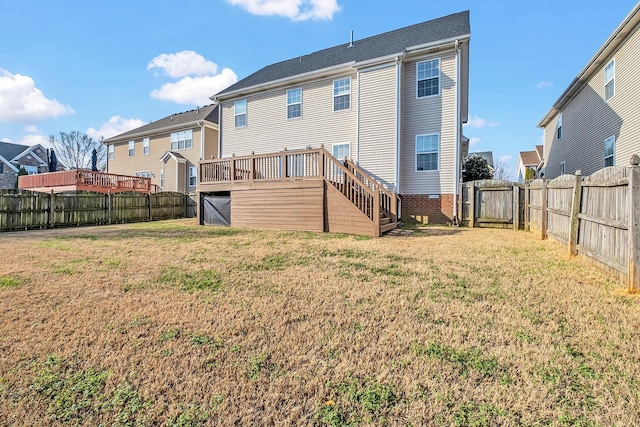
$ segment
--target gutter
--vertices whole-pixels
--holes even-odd
[[[640,3],[638,3],[614,31],[573,81],[569,85],[554,104],[538,125],[539,128],[544,128],[568,102],[572,100],[575,96],[603,64],[602,58],[607,58],[615,52],[630,33],[632,29],[640,23]],[[616,42],[616,40],[621,35],[624,36]]]
[[[108,145],[126,141],[139,137],[144,135],[149,137],[158,135],[174,129],[181,129],[187,127],[191,127],[200,126],[201,121],[194,121],[192,122],[187,122],[182,124],[178,124],[161,128],[155,129],[150,132],[139,132],[125,136],[120,137],[120,136],[111,138],[107,140],[103,141],[103,144]],[[212,122],[202,121],[202,123],[207,123],[218,129],[218,124]]]
[[[316,78],[320,75],[326,74],[327,75],[335,74],[345,69],[352,68],[355,63],[355,61],[344,63],[322,69],[312,71],[267,82],[215,95],[209,98],[216,103],[228,99],[234,98],[242,95],[246,95],[252,92],[260,90],[271,89],[279,86],[283,86],[291,82],[306,79]]]

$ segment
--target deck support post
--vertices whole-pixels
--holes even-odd
[[[286,146],[283,150],[283,152],[281,160],[282,165],[281,169],[282,173],[282,180],[285,181],[287,176],[287,149]]]
[[[231,180],[232,184],[235,180],[236,172],[235,156],[235,153],[232,154],[231,163]]]
[[[395,189],[392,192],[391,204],[390,209],[391,207],[392,221],[394,222],[398,222],[398,197],[396,192]]]
[[[380,228],[380,213],[381,215],[380,206],[380,191],[376,190],[374,193],[374,197],[373,201],[374,205],[373,213],[374,231],[374,237],[381,237]]]
[[[253,182],[255,178],[256,174],[255,161],[255,152],[253,151],[251,152],[250,163],[250,182]]]

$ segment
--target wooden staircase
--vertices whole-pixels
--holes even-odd
[[[395,191],[389,191],[364,170],[347,159],[340,162],[322,147],[318,149],[293,150],[259,155],[241,156],[200,162],[198,192],[237,191],[254,190],[258,188],[266,190],[290,191],[294,188],[324,186],[325,190],[319,194],[324,194],[324,231],[332,231],[368,235],[377,237],[398,227],[398,197]]]

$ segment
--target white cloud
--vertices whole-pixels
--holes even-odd
[[[463,125],[466,126],[475,128],[490,127],[494,127],[498,126],[498,123],[492,122],[490,122],[484,119],[477,116],[473,116],[475,117],[470,118],[466,124]]]
[[[500,162],[507,163],[511,160],[512,156],[510,155],[504,155],[499,158],[499,160]]]
[[[194,76],[215,75],[218,71],[218,65],[215,63],[206,59],[201,55],[193,51],[184,51],[173,54],[161,54],[152,59],[147,66],[147,70],[158,68],[164,70],[170,77],[177,78],[188,76]]]
[[[33,133],[31,134],[41,133],[41,131],[38,127],[34,125],[29,125],[31,126],[28,126],[23,130],[27,133]]]
[[[336,0],[225,0],[230,4],[241,7],[250,13],[256,15],[270,16],[274,15],[286,17],[296,21],[302,21],[311,19],[316,20],[324,19],[331,20],[334,14],[340,11],[341,9]]]
[[[158,99],[176,102],[181,104],[196,105],[206,105],[211,103],[209,97],[219,92],[238,81],[237,75],[231,69],[225,68],[218,74],[206,76],[189,77],[185,77],[174,83],[165,83],[158,89],[153,90],[150,94],[151,97]]]
[[[48,140],[48,138],[43,135],[39,134],[27,134],[29,135],[24,135],[19,143],[23,145],[32,146],[37,144],[41,144],[46,148],[50,148],[51,146]]]
[[[142,126],[147,123],[139,119],[126,119],[117,115],[111,117],[107,122],[103,123],[99,129],[89,128],[86,134],[98,142],[102,136],[105,140],[109,138]]]
[[[46,98],[41,90],[35,87],[35,82],[31,77],[18,74],[14,74],[4,69],[0,69],[0,121],[36,121],[45,119],[51,117],[57,117],[62,115],[76,113],[71,107],[63,105],[54,99],[50,99]]]
[[[474,146],[475,145],[481,141],[481,139],[477,137],[472,137],[471,139],[470,137],[469,144],[470,146]]]
[[[545,81],[541,81],[536,85],[536,89],[542,89],[552,87],[554,84],[551,82]]]

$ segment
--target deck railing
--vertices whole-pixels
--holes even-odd
[[[79,169],[77,170],[72,170],[20,176],[18,182],[20,189],[46,188],[52,188],[66,186],[74,186],[80,188],[92,187],[106,189],[112,189],[115,191],[126,191],[151,192],[152,187],[150,178],[113,174]]]
[[[396,222],[398,217],[398,198],[395,192],[390,192],[363,170],[350,161],[343,162],[338,160],[322,147],[317,149],[293,150],[261,155],[237,156],[222,159],[203,161],[199,164],[200,184],[229,184],[262,181],[287,181],[324,179],[340,191],[361,211],[379,226],[380,212],[385,213],[390,217],[392,222]]]

